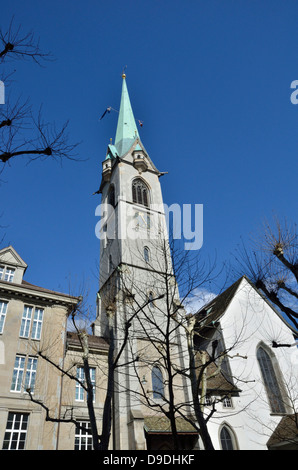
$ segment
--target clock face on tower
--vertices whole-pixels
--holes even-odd
[[[135,226],[136,230],[143,229],[150,229],[150,216],[148,213],[140,211],[136,211],[134,215],[135,222]]]

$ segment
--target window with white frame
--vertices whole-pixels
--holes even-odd
[[[16,355],[14,367],[12,380],[11,387],[11,391],[15,392],[19,392],[21,391],[24,373],[25,367],[25,356],[21,355]]]
[[[12,380],[10,391],[15,392],[21,392],[23,386],[24,390],[29,388],[33,394],[36,381],[37,363],[37,358],[30,356],[27,359],[25,355],[16,354]]]
[[[29,338],[30,331],[31,327],[31,323],[33,307],[25,306],[24,307],[21,323],[20,333],[19,335],[20,337]]]
[[[75,398],[76,401],[84,401],[85,399],[85,388],[84,388],[86,384],[85,381],[85,376],[84,369],[81,365],[77,367],[77,373],[76,375],[77,379],[82,383],[80,383],[76,381],[76,385]],[[90,375],[90,379],[92,384],[93,397],[93,401],[95,401],[95,383],[96,379],[95,374],[96,370],[95,367],[90,367],[89,371]]]
[[[13,282],[15,271],[15,269],[2,265],[0,267],[0,280],[3,280],[9,282]]]
[[[90,422],[82,422],[78,422],[76,426],[75,433],[75,443],[74,450],[91,450],[93,449],[92,442],[92,438]]]
[[[27,433],[29,414],[22,413],[8,412],[8,418],[3,443],[2,450],[21,450],[25,449],[25,445]]]
[[[8,302],[2,301],[0,299],[0,334],[2,334],[4,329],[4,325],[7,311]]]
[[[35,308],[34,312],[32,329],[31,334],[31,338],[36,340],[40,340],[41,336],[41,332],[43,319],[43,313],[44,313],[43,309],[37,308]]]
[[[212,397],[210,395],[206,395],[205,398],[205,405],[207,406],[211,406],[212,404]]]
[[[31,333],[31,339],[40,340],[41,336],[41,332],[43,319],[43,313],[44,313],[43,309],[37,308],[33,308],[32,306],[28,306],[24,306],[20,330],[20,337],[25,338],[29,338]]]
[[[35,357],[29,357],[27,363],[25,378],[24,390],[30,389],[31,393],[32,391],[33,393],[36,381],[37,362],[37,358]]]
[[[6,267],[4,275],[4,280],[9,282],[13,282],[14,275],[15,273],[15,269]]]
[[[224,409],[225,408],[231,408],[232,406],[232,401],[231,397],[227,396],[225,396],[222,401]]]
[[[77,372],[76,377],[82,384],[82,385],[77,381],[76,380],[76,385],[75,400],[78,401],[84,401],[84,390],[83,386],[84,382],[84,368],[82,367],[77,367]]]

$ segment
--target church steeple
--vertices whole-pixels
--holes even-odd
[[[123,81],[122,87],[121,102],[120,107],[117,127],[115,141],[115,146],[120,157],[124,155],[131,147],[134,142],[139,136],[134,116],[131,105],[126,82],[126,75],[124,74],[122,75]]]

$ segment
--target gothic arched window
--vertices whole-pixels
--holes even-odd
[[[235,439],[231,431],[228,427],[224,425],[221,430],[220,433],[220,441],[222,449],[223,450],[235,450],[236,446],[235,445]]]
[[[269,402],[272,412],[277,413],[285,413],[285,408],[277,378],[274,369],[272,361],[269,355],[263,347],[259,347],[257,351],[257,359],[259,363]]]
[[[148,188],[141,178],[137,178],[133,180],[132,185],[132,199],[134,203],[140,204],[146,207],[149,207],[149,193]]]
[[[152,382],[153,398],[157,398],[162,399],[164,395],[164,388],[162,372],[158,366],[154,366],[152,370]]]

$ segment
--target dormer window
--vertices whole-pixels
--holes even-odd
[[[0,280],[3,280],[9,282],[13,282],[15,271],[15,269],[13,268],[8,267],[4,266],[0,266]]]
[[[132,199],[134,203],[140,204],[146,207],[149,207],[149,193],[148,188],[141,178],[137,178],[133,180],[132,187]]]

